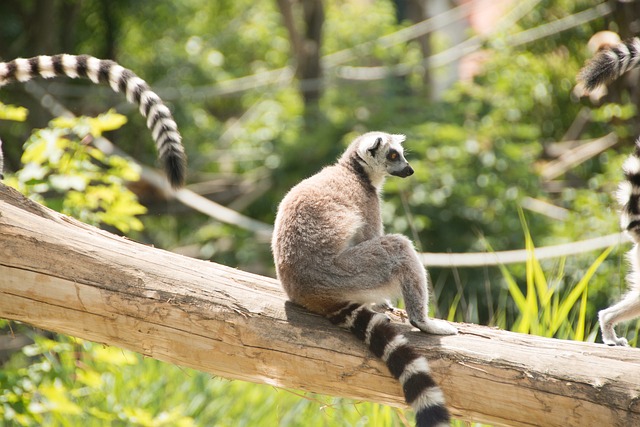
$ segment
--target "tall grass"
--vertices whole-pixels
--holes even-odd
[[[497,326],[516,332],[541,336],[582,341],[594,341],[597,330],[594,323],[586,318],[587,310],[588,286],[596,271],[607,258],[615,246],[609,247],[600,254],[584,273],[581,279],[567,292],[559,292],[559,286],[564,280],[565,259],[560,259],[559,264],[552,280],[548,280],[539,261],[535,255],[535,248],[524,215],[520,212],[521,220],[524,232],[525,245],[528,255],[525,265],[525,285],[526,293],[522,292],[515,278],[503,264],[499,266],[508,289],[509,294],[517,309],[517,316],[512,325],[507,324],[506,316],[499,314]],[[501,312],[507,312],[503,305]]]
[[[349,426],[402,426],[405,418],[402,410],[375,404],[274,388],[270,386],[228,380],[144,357],[137,353],[63,336],[56,336],[54,340],[36,334],[34,344],[27,346],[0,370],[0,425],[8,427],[17,426],[143,426],[147,427],[238,426],[308,426],[312,427]]]

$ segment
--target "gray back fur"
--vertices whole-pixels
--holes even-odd
[[[348,248],[383,234],[379,193],[386,176],[401,173],[410,174],[410,167],[403,155],[402,142],[405,136],[371,132],[354,139],[336,164],[324,168],[320,172],[296,185],[281,202],[276,220],[272,246],[278,275],[290,297],[295,301],[305,292],[332,294],[338,286],[335,281],[352,280],[335,272],[334,262],[336,257]],[[387,158],[390,152],[398,153],[394,160]],[[358,269],[367,268],[366,264],[352,267]],[[342,302],[347,295],[340,294]]]

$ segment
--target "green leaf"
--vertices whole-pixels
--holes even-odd
[[[28,115],[28,111],[26,108],[3,104],[4,103],[0,103],[0,120],[6,120],[22,122],[26,120]]]
[[[67,395],[67,390],[65,389],[60,381],[54,381],[53,385],[43,385],[39,387],[38,391],[45,399],[45,406],[47,410],[54,411],[59,414],[70,415],[78,415],[83,413],[82,408],[72,401],[71,401]]]
[[[79,118],[71,117],[61,116],[55,118],[50,121],[49,126],[51,128],[53,128],[69,130],[75,127],[78,123],[80,119]]]
[[[101,114],[94,118],[88,118],[89,125],[91,130],[91,134],[95,136],[100,136],[103,132],[115,130],[121,128],[127,121],[127,117],[123,115],[117,113],[113,110],[109,110],[109,112]]]
[[[570,310],[581,295],[586,292],[587,286],[589,282],[598,268],[611,252],[615,246],[611,246],[604,251],[591,265],[580,280],[565,299],[560,304],[557,315],[554,322],[550,326],[549,334],[550,333],[552,337],[560,327],[566,320]]]
[[[460,293],[457,293],[454,298],[454,299],[449,308],[447,319],[449,321],[455,321],[455,316],[460,300],[462,296]]]

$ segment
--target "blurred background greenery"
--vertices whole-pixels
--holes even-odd
[[[189,189],[266,224],[272,224],[278,202],[292,185],[333,161],[355,135],[372,129],[407,134],[408,157],[417,173],[408,180],[390,179],[385,188],[383,214],[387,231],[408,234],[420,251],[446,253],[517,249],[577,241],[619,232],[613,193],[621,176],[620,167],[640,129],[637,111],[640,95],[637,75],[614,84],[600,99],[581,98],[574,89],[576,73],[591,53],[586,46],[596,31],[613,30],[624,38],[640,34],[640,2],[569,0],[396,0],[158,1],[92,0],[3,0],[0,4],[0,59],[66,52],[114,59],[144,78],[173,109],[189,156]],[[222,223],[168,198],[119,157],[106,159],[95,150],[77,155],[85,140],[103,134],[140,163],[154,165],[154,145],[143,120],[121,95],[85,82],[57,79],[3,87],[1,102],[27,109],[0,108],[0,127],[10,184],[51,206],[145,243],[265,275],[275,275],[268,242],[250,231]],[[409,411],[214,378],[133,354],[3,321],[0,345],[0,414],[5,425],[248,425],[325,426],[406,425]],[[625,243],[610,250],[536,262],[475,268],[431,268],[434,313],[445,318],[566,339],[599,340],[596,313],[624,292]],[[61,152],[74,153],[64,170],[42,158],[42,140],[54,137]],[[101,120],[51,121],[62,106],[79,116],[100,116]],[[88,177],[81,192],[59,176]],[[637,328],[634,321],[620,330],[636,346]],[[110,177],[104,190],[88,191],[101,173]],[[618,137],[609,145],[603,137],[612,132]],[[100,205],[105,191],[113,205]],[[85,164],[102,164],[100,173]],[[575,160],[585,146],[590,154]]]

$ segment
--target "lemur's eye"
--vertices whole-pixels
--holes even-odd
[[[399,154],[397,151],[393,150],[392,150],[388,153],[387,158],[389,160],[397,160],[399,156]]]

